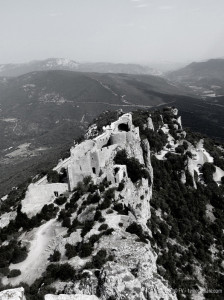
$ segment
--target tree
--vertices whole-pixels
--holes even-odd
[[[15,246],[13,251],[13,255],[11,259],[11,262],[14,264],[16,264],[21,262],[25,260],[27,256],[27,249],[25,247],[21,248],[17,246]]]
[[[60,264],[62,265],[56,264],[52,264],[47,267],[47,273],[50,275],[47,277],[51,277],[55,279],[66,280],[73,279],[75,275],[75,271],[73,267],[70,264],[66,263],[64,264]]]
[[[55,183],[59,182],[59,175],[57,171],[51,170],[47,173],[47,179],[49,183]]]
[[[51,262],[56,262],[60,261],[61,255],[61,254],[58,250],[54,250],[54,253],[50,255],[49,260]]]
[[[188,148],[188,144],[185,140],[183,143],[183,146],[186,151]]]
[[[222,176],[221,179],[221,183],[224,184],[224,176]]]
[[[97,254],[94,256],[93,257],[93,265],[96,267],[94,268],[101,269],[102,266],[106,263],[107,259],[106,260],[107,256],[107,253],[105,249],[100,249],[102,250],[99,250]]]
[[[202,171],[204,178],[205,183],[209,183],[213,182],[213,174],[216,170],[215,166],[211,163],[205,162],[207,163],[204,163],[202,167]]]
[[[22,272],[18,269],[12,269],[7,276],[9,278],[11,278],[19,276],[21,273]]]
[[[107,230],[108,229],[108,225],[107,224],[104,224],[100,225],[101,226],[97,229],[100,231]]]
[[[82,245],[79,253],[81,258],[84,258],[90,256],[93,250],[91,243],[83,243]]]
[[[184,146],[180,145],[179,145],[175,148],[175,152],[179,154],[183,154],[185,149]]]
[[[57,198],[56,198],[54,202],[55,203],[58,205],[63,205],[67,200],[67,198],[65,197],[61,197],[61,196]]]
[[[71,225],[71,219],[68,217],[67,217],[63,219],[62,226],[65,227],[69,228]]]

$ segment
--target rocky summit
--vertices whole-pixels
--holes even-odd
[[[100,300],[213,299],[223,299],[222,287],[224,262],[223,247],[224,206],[223,202],[224,188],[224,151],[223,146],[199,134],[184,130],[177,109],[168,107],[160,111],[136,111],[124,114],[121,110],[114,113],[106,112],[99,116],[89,128],[82,140],[74,143],[68,158],[59,161],[58,165],[44,176],[38,175],[31,180],[16,188],[1,199],[0,232],[1,243],[0,252],[1,299],[90,300]]]

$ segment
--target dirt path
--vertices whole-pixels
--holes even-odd
[[[21,270],[21,275],[15,278],[9,279],[4,278],[4,284],[7,280],[7,282],[13,285],[19,284],[21,281],[26,283],[31,284],[39,277],[40,277],[42,273],[45,269],[48,262],[49,253],[48,252],[48,248],[51,243],[55,237],[55,232],[56,220],[52,219],[38,228],[34,234],[33,238],[30,242],[31,244],[28,255],[26,260],[18,264],[11,264],[9,269],[17,269]]]

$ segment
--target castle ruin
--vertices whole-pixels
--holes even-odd
[[[127,176],[126,166],[122,165],[114,165],[110,163],[113,158],[116,151],[115,151],[118,147],[123,148],[128,144],[132,144],[136,139],[139,140],[139,128],[134,127],[132,123],[132,115],[128,113],[121,116],[118,120],[103,128],[103,133],[92,140],[87,140],[71,149],[71,160],[68,167],[69,188],[71,192],[76,186],[78,182],[83,180],[84,177],[91,176],[95,183],[100,180],[101,174],[106,174],[106,179],[112,183],[117,183],[121,182],[123,178]]]

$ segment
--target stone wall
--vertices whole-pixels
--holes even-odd
[[[53,202],[56,197],[55,196],[54,192],[58,192],[58,196],[59,195],[67,191],[68,191],[68,184],[62,183],[53,183],[51,184],[41,184],[43,185],[30,184],[26,193],[25,198],[21,201],[22,207],[22,212],[26,213],[29,217],[31,217],[35,215],[39,212],[40,212],[42,208],[45,204],[49,204]]]
[[[127,133],[125,132],[114,132],[116,133],[112,133],[111,136],[111,144],[118,144],[122,146],[126,146],[125,145],[127,141]]]
[[[82,181],[84,177],[91,176],[95,180],[102,170],[108,165],[110,161],[113,156],[113,153],[118,146],[125,148],[127,143],[131,143],[136,140],[139,141],[139,130],[132,125],[132,114],[126,114],[121,116],[117,121],[112,123],[104,128],[104,132],[99,136],[91,140],[87,140],[82,143],[71,149],[71,160],[68,166],[69,189],[72,191],[79,181]],[[119,181],[122,176],[121,176],[120,172],[116,179],[113,170],[107,170],[107,177],[111,179],[111,182]],[[127,131],[123,131],[119,129],[119,125],[127,125]],[[110,145],[107,146],[108,141]]]
[[[96,144],[97,149],[100,149],[107,144],[110,138],[111,130],[108,130],[102,134],[94,139],[94,140]]]

